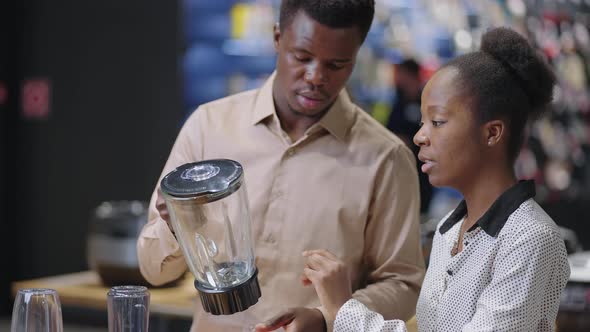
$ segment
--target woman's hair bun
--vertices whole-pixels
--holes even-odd
[[[542,112],[544,106],[552,101],[553,89],[556,79],[554,74],[548,63],[544,59],[529,43],[522,35],[510,29],[501,27],[490,30],[483,35],[481,43],[481,51],[488,54],[501,63],[516,79],[525,92],[531,105],[532,117]]]

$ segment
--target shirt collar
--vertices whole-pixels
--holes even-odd
[[[308,129],[308,134],[321,127],[340,140],[344,140],[346,136],[353,124],[355,119],[354,105],[345,89],[342,90],[334,103],[326,113],[318,122]],[[256,125],[271,116],[276,116],[276,112],[272,92],[273,83],[276,76],[276,70],[267,80],[261,88],[255,101],[254,110],[252,117],[252,125]]]
[[[474,227],[479,226],[490,236],[496,237],[502,229],[510,215],[525,201],[535,196],[535,183],[530,179],[525,181],[520,181],[502,194],[492,205],[478,221]],[[441,226],[439,229],[440,234],[443,234],[449,230],[465,216],[467,212],[466,202],[463,200],[459,205]]]
[[[274,80],[276,75],[276,71],[271,74],[271,75],[265,82],[259,91],[255,101],[252,118],[252,125],[256,125],[267,118],[271,116],[275,115],[275,110],[273,98],[272,93],[272,88]]]
[[[344,88],[342,90],[334,103],[322,118],[318,121],[317,126],[324,128],[339,140],[344,140],[346,136],[353,124],[355,119],[355,114],[354,110],[355,106],[350,99],[348,93]],[[313,129],[313,127],[309,129]]]

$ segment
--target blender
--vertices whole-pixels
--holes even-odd
[[[214,159],[185,164],[168,173],[161,181],[161,188],[170,216],[172,226],[188,266],[195,278],[194,284],[199,293],[204,310],[215,315],[227,315],[243,311],[256,303],[261,295],[257,275],[251,230],[251,221],[243,168],[238,162],[226,159]]]

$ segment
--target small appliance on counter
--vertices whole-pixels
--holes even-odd
[[[99,205],[93,212],[89,225],[87,244],[87,258],[88,264],[92,270],[97,272],[105,285],[110,286],[127,284],[142,285],[149,285],[140,273],[136,246],[138,237],[142,228],[147,222],[147,204],[139,201],[106,201]]]
[[[590,331],[590,251],[580,251],[569,255],[568,259],[570,264],[571,271],[569,280],[562,294],[558,317],[558,323],[559,331],[584,332]]]

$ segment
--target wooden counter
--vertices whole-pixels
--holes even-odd
[[[62,306],[68,306],[102,310],[107,310],[107,294],[110,288],[102,284],[97,273],[90,271],[81,272],[37,279],[14,282],[12,285],[12,295],[14,297],[19,289],[28,288],[51,288],[58,292]],[[149,288],[150,294],[150,315],[161,315],[188,319],[192,319],[194,307],[194,303],[198,300],[198,295],[193,285],[194,278],[188,272],[183,279],[176,286],[164,288]]]
[[[90,271],[82,272],[51,277],[15,282],[12,285],[12,293],[14,297],[19,289],[26,288],[49,288],[54,289],[58,292],[62,306],[69,306],[103,310],[107,310],[106,301],[109,288],[102,285],[98,275],[94,272]],[[150,294],[150,315],[159,315],[176,317],[188,319],[192,319],[194,304],[198,299],[198,295],[193,284],[194,279],[188,272],[184,279],[178,283],[176,287],[162,288],[149,288]],[[415,317],[408,322],[408,331],[417,331]]]

